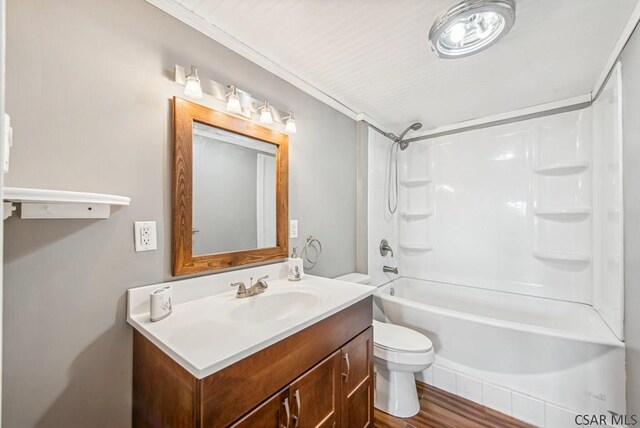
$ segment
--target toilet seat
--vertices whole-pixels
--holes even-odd
[[[383,323],[375,320],[373,321],[374,333],[374,342],[375,346],[386,350],[407,353],[425,353],[433,349],[432,343],[427,337],[420,333],[406,327],[387,323]]]
[[[374,334],[374,357],[378,358],[387,362],[411,366],[429,364],[433,363],[435,357],[432,342],[425,336],[420,333],[405,327],[392,324],[378,322],[373,320]]]

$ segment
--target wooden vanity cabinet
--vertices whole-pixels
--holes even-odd
[[[237,422],[231,425],[232,428],[249,428],[262,427],[267,428],[298,427],[332,427],[337,426],[341,406],[340,387],[340,351],[338,351],[296,380],[285,390],[277,394],[271,398]]]
[[[341,377],[340,350],[336,352],[293,382],[289,387],[289,394],[292,405],[291,426],[329,428],[339,425],[341,405]]]
[[[361,428],[372,427],[372,376],[371,367],[372,327],[370,327],[354,339],[303,375],[290,384],[288,388],[272,397],[231,426],[235,428],[251,428],[255,427],[274,428],[289,427],[356,427]]]
[[[231,425],[232,428],[276,427],[280,428],[287,427],[287,423],[290,419],[290,411],[289,389],[287,388],[266,401],[255,409],[251,411],[237,422]]]
[[[133,427],[185,427],[286,428],[327,427],[364,428],[373,426],[373,352],[372,297],[361,301],[203,379],[198,379],[185,370],[137,331],[134,335],[134,356]]]
[[[341,427],[373,427],[373,361],[373,326],[369,328],[341,348],[341,354],[343,379],[341,397],[342,412],[341,417]]]

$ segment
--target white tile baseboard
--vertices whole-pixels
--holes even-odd
[[[577,413],[535,397],[501,386],[472,377],[447,367],[438,364],[434,364],[424,371],[415,374],[417,380],[461,397],[478,403],[497,411],[541,428],[562,428],[579,427],[575,420]]]

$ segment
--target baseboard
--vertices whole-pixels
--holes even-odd
[[[417,385],[425,385],[437,388],[451,394],[481,405],[513,418],[541,428],[566,428],[583,426],[576,423],[576,417],[581,418],[578,413],[545,401],[538,398],[475,378],[446,367],[434,363],[429,369],[416,374]]]

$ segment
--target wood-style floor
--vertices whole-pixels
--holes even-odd
[[[476,403],[425,384],[417,383],[420,400],[421,410],[415,417],[403,419],[394,417],[376,409],[374,415],[374,427],[379,428],[532,428],[532,426]]]

